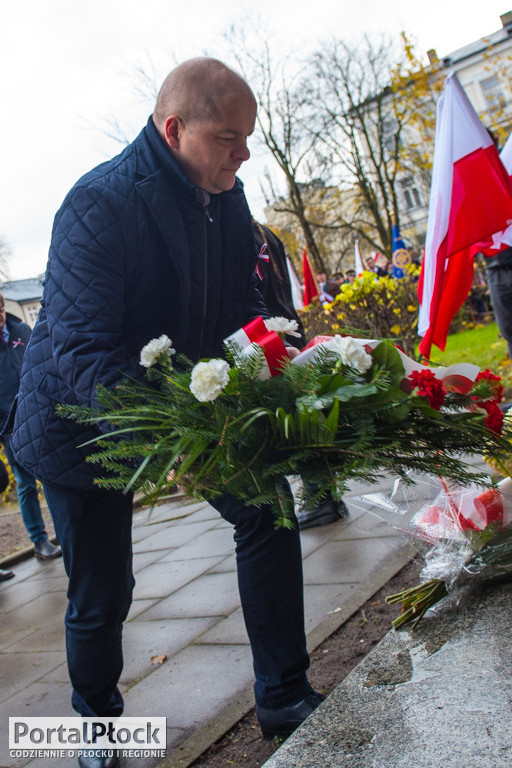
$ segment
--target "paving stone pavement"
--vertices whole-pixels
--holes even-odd
[[[238,598],[232,529],[211,506],[176,498],[151,510],[145,508],[134,512],[134,566],[136,582],[133,604],[124,629],[125,666],[120,684],[125,700],[125,715],[167,717],[167,757],[163,758],[123,758],[122,767],[161,768],[185,768],[253,706],[251,656]],[[8,749],[8,716],[73,716],[65,657],[63,617],[66,605],[66,579],[61,559],[42,563],[32,558],[12,566],[17,577],[0,585],[0,768],[61,768],[76,760],[11,758]],[[335,630],[410,559],[413,551],[409,539],[374,516],[376,494],[388,499],[395,480],[388,478],[376,486],[354,482],[345,498],[351,516],[332,524],[302,531],[305,590],[306,626],[311,650]],[[433,480],[424,477],[414,489],[411,502],[418,506],[435,493]],[[162,664],[151,663],[154,656],[166,656]]]

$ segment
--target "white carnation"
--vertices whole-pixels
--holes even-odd
[[[274,317],[269,319],[264,319],[265,328],[269,331],[273,331],[279,334],[286,334],[300,338],[300,333],[297,332],[298,328],[298,324],[297,321],[288,319],[283,317]]]
[[[154,364],[161,353],[166,353],[170,356],[175,353],[175,349],[172,348],[172,342],[166,335],[162,335],[157,339],[153,339],[142,348],[140,356],[140,365],[149,368]]]
[[[353,368],[362,373],[370,369],[372,365],[372,357],[364,350],[363,346],[351,337],[342,337],[336,334],[332,339],[325,343],[325,347],[339,356],[344,364]]]
[[[221,359],[213,359],[206,362],[200,362],[193,368],[191,377],[190,390],[200,402],[214,401],[229,382],[229,377],[228,373],[230,368],[227,362]]]

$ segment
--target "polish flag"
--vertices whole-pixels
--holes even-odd
[[[433,170],[424,258],[421,303],[418,328],[419,335],[423,336],[419,349],[422,355],[429,357],[432,343],[444,350],[449,327],[452,319],[468,295],[472,282],[474,245],[507,228],[508,219],[512,219],[512,183],[500,159],[494,143],[479,119],[455,74],[451,73],[447,78],[444,92],[438,103]]]
[[[508,138],[500,153],[500,158],[509,176],[512,176],[512,132]]]
[[[481,251],[487,257],[491,257],[503,250],[512,246],[512,218],[507,221],[508,227],[504,230],[493,234],[491,239],[477,244],[474,248],[474,253]],[[500,153],[500,159],[503,164],[508,175],[512,177],[512,135],[511,133]]]
[[[302,291],[300,282],[294,267],[289,257],[286,255],[286,262],[289,279],[293,305],[296,310],[302,309],[304,305]]]
[[[363,273],[364,269],[358,242],[358,238],[355,241],[355,270],[357,277]]]
[[[312,299],[319,295],[318,287],[312,271],[306,248],[303,249],[303,275],[304,289],[303,306],[305,307],[311,303]]]

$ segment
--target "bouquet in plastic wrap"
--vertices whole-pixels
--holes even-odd
[[[409,532],[431,545],[425,556],[425,564],[420,577],[426,580],[416,586],[385,598],[388,603],[402,603],[402,613],[391,622],[396,629],[409,625],[414,629],[427,611],[449,595],[457,595],[466,586],[495,582],[512,577],[512,479],[506,478],[495,486],[485,487],[474,484],[465,488],[445,478],[440,478],[442,487],[436,499],[411,517]]]
[[[480,476],[464,458],[464,454],[486,453],[499,457],[510,450],[506,432],[501,434],[501,413],[495,402],[494,382],[470,364],[430,369],[410,359],[389,340],[371,340],[340,335],[316,338],[293,359],[283,343],[284,334],[294,333],[293,322],[283,318],[255,319],[225,340],[225,358],[202,360],[195,364],[173,351],[169,337],[154,339],[143,348],[140,361],[145,376],[121,380],[116,387],[98,389],[99,409],[60,405],[62,416],[100,426],[102,433],[91,445],[90,460],[98,464],[97,483],[106,488],[140,490],[150,502],[164,495],[177,483],[194,497],[211,500],[225,492],[255,506],[270,505],[278,526],[294,526],[294,501],[284,477],[301,475],[304,487],[302,503],[314,505],[325,492],[340,500],[349,480],[360,479],[375,483],[384,472],[405,476],[409,470],[451,477],[466,485]]]

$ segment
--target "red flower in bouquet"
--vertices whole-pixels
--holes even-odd
[[[500,435],[501,435],[503,426],[504,417],[503,413],[495,401],[493,400],[478,404],[487,411],[487,416],[484,420],[485,426],[490,430]]]
[[[490,400],[496,403],[500,402],[503,392],[503,386],[501,383],[501,378],[487,369],[483,371],[480,371],[475,381],[475,385],[478,381],[486,380],[491,388],[491,396]],[[482,402],[478,402],[477,405],[482,405]]]
[[[501,383],[501,378],[487,370],[480,371],[475,381],[473,387],[478,393],[473,394],[472,398],[476,406],[485,410],[487,414],[483,424],[490,430],[501,436],[503,425],[503,414],[498,404],[501,400],[503,392],[503,386]],[[481,383],[485,382],[486,386],[482,388]]]
[[[446,390],[442,382],[436,377],[432,371],[428,370],[423,370],[419,371],[414,371],[410,374],[409,379],[412,383],[414,387],[418,389],[418,395],[427,398],[431,407],[436,410],[439,410],[445,401]]]

